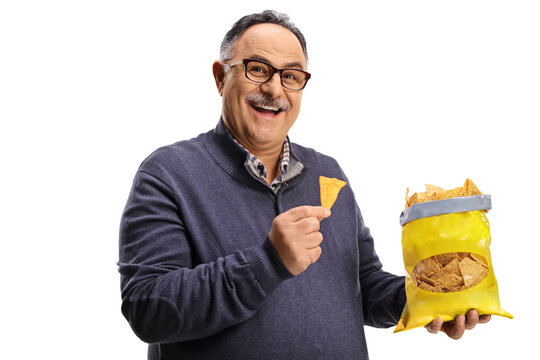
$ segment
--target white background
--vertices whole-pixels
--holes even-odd
[[[0,357],[4,359],[54,358],[59,359],[146,359],[146,345],[135,337],[120,312],[119,275],[117,271],[119,221],[135,172],[142,159],[159,146],[198,135],[216,126],[222,104],[210,73],[222,38],[238,17],[265,9],[256,1],[196,1],[189,5],[179,1],[17,1],[0,2],[0,55],[1,253]],[[274,1],[266,6],[288,13],[307,38],[312,77],[303,95],[302,111],[290,135],[292,140],[335,157],[345,169],[386,270],[404,275],[398,218],[403,207],[405,190],[422,191],[425,182],[453,189],[470,176],[481,190],[492,195],[493,208],[488,215],[492,225],[492,253],[502,306],[516,317],[512,320],[495,317],[490,324],[477,327],[458,342],[418,329],[393,335],[392,329],[366,329],[372,359],[443,359],[506,358],[537,353],[538,279],[538,176],[540,102],[540,7],[536,1],[335,1],[330,2]]]

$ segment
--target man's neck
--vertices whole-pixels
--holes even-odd
[[[253,146],[253,144],[243,141],[237,137],[226,127],[226,128],[230,135],[248,151],[253,155],[257,157],[263,164],[266,168],[267,174],[265,181],[270,186],[277,175],[280,158],[283,148],[283,143],[284,139],[278,144],[274,146],[266,148],[260,148]]]
[[[267,174],[265,181],[269,186],[273,181],[277,175],[279,164],[280,159],[283,147],[283,143],[280,145],[267,149],[257,149],[253,147],[248,144],[242,144],[249,152],[260,160],[265,167]]]
[[[267,173],[267,177],[265,178],[265,182],[270,186],[274,179],[276,178],[278,169],[279,162],[281,151],[277,154],[277,158],[275,155],[263,156],[265,155],[261,156],[256,154],[254,154],[264,165],[266,169]]]

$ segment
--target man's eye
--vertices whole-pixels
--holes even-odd
[[[252,72],[263,73],[267,72],[265,70],[265,69],[259,66],[253,66],[251,69]]]
[[[291,73],[286,73],[284,74],[284,78],[285,78],[289,80],[297,80],[297,78],[295,74]]]

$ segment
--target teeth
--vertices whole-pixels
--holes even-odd
[[[279,109],[279,107],[268,106],[264,105],[256,105],[257,107],[262,108],[267,110],[278,111]]]

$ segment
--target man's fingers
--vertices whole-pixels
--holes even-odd
[[[426,328],[430,333],[437,334],[441,329],[443,322],[441,318],[435,318],[431,323],[426,326]]]
[[[479,323],[486,323],[490,321],[491,317],[491,315],[487,314],[485,315],[481,315],[479,318]]]
[[[323,239],[323,235],[319,232],[320,226],[320,221],[330,215],[330,211],[324,207],[318,206],[300,206],[284,212],[275,217],[268,235],[270,240],[284,264],[291,274],[298,275],[304,271],[312,264],[318,260],[322,252],[320,245]]]
[[[312,265],[314,263],[318,260],[322,253],[322,251],[321,247],[318,246],[314,248],[309,250],[309,253],[311,260]]]
[[[286,212],[289,217],[291,221],[295,222],[308,217],[315,217],[320,221],[327,217],[331,214],[330,210],[321,206],[310,206],[306,205],[297,207],[291,209]]]
[[[328,217],[332,214],[331,213],[330,209],[326,208],[321,206],[320,208],[322,209],[322,214],[321,214],[318,216],[316,216],[319,221],[319,222]]]
[[[461,338],[464,334],[465,330],[469,330],[474,328],[477,323],[486,323],[491,319],[491,315],[480,315],[479,317],[478,311],[473,309],[468,312],[466,316],[462,315],[458,315],[455,319],[451,321],[443,322],[441,318],[437,318],[432,321],[429,325],[425,326],[428,331],[435,334],[441,330],[445,333],[451,338],[457,340]]]
[[[474,310],[471,310],[467,313],[466,318],[465,328],[468,330],[470,330],[474,328],[479,321],[479,316],[477,311],[473,309]]]
[[[307,244],[306,248],[308,249],[312,249],[318,247],[320,247],[319,246],[323,240],[323,236],[322,233],[318,232],[314,232],[306,236]]]
[[[299,228],[302,233],[304,234],[308,234],[319,231],[320,227],[320,221],[315,217],[308,217],[300,220],[296,222],[296,224]]]
[[[455,320],[443,323],[442,329],[449,337],[455,340],[456,340],[460,339],[463,335],[465,331],[465,316],[463,315],[458,315]]]

